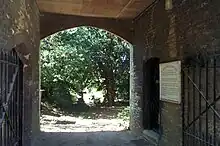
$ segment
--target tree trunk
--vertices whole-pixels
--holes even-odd
[[[108,79],[106,86],[107,90],[107,94],[108,106],[113,106],[114,105],[114,101],[116,94],[115,90],[115,86],[113,76],[112,76],[109,78]]]
[[[116,95],[115,86],[115,82],[113,70],[112,71],[111,67],[108,67],[104,66],[100,63],[99,63],[101,67],[102,65],[103,70],[104,70],[101,76],[106,79],[105,80],[103,83],[107,92],[106,95],[105,99],[103,100],[106,101],[107,99],[107,105],[109,106],[113,106],[114,104],[114,100]]]

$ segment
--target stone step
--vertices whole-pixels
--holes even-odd
[[[144,130],[143,133],[144,138],[145,138],[154,145],[156,146],[160,145],[159,144],[160,135],[156,132],[152,130]]]

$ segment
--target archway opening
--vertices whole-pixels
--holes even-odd
[[[131,45],[126,41],[107,31],[92,27],[86,27],[84,26],[62,31],[47,37],[41,41],[41,84],[42,94],[41,99],[42,103],[41,110],[41,130],[47,132],[83,132],[106,131],[119,131],[128,129],[129,121],[129,88],[130,54]]]

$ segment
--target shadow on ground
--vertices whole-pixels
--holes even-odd
[[[104,132],[75,132],[71,133],[63,132],[41,132],[41,133],[36,139],[33,146],[152,146],[142,137],[133,135],[131,132],[127,131],[120,131],[118,132],[106,131]]]
[[[41,133],[35,141],[33,146],[151,146],[143,137],[138,137],[132,134],[128,129],[129,121],[119,117],[118,114],[124,110],[126,106],[117,106],[115,107],[96,107],[82,108],[78,109],[74,107],[68,112],[63,112],[52,107],[51,108],[43,107],[42,111],[41,122]]]
[[[105,119],[109,119],[116,118],[118,113],[119,113],[125,108],[123,107],[91,107],[86,110],[82,111],[76,111],[76,110],[70,114],[74,115],[72,116],[77,116],[88,119],[98,119],[102,118]]]
[[[59,116],[65,116],[80,117],[86,119],[110,119],[117,118],[118,114],[119,113],[123,111],[123,109],[127,107],[128,106],[123,106],[105,107],[91,107],[84,105],[86,104],[78,105],[73,105],[73,107],[64,111],[60,110],[61,109],[56,109],[51,106],[44,104],[42,104],[41,107],[41,111],[44,115]]]
[[[125,107],[94,107],[84,108],[80,107],[80,109],[78,109],[74,107],[68,112],[66,111],[62,111],[51,106],[42,106],[41,122],[41,131],[48,132],[84,132],[105,131],[120,131],[126,129],[128,129],[129,123],[129,117],[126,113],[125,117],[122,111],[124,111]]]

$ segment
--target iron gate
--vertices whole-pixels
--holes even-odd
[[[22,144],[22,118],[23,98],[22,91],[23,91],[22,64],[17,55],[15,51],[8,52],[1,50],[0,51],[0,145],[3,146],[21,146]]]
[[[199,55],[188,58],[184,60],[182,67],[182,104],[183,142],[183,146],[220,146],[220,55],[205,56]]]

